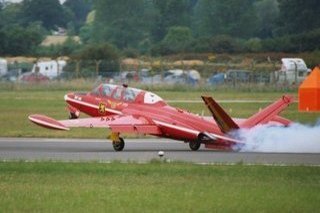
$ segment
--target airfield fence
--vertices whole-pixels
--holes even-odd
[[[218,63],[197,60],[191,61],[182,61],[172,62],[165,60],[141,61],[132,59],[120,63],[117,61],[100,61],[97,65],[96,61],[89,60],[83,61],[68,61],[63,73],[52,81],[65,81],[69,82],[78,79],[90,79],[96,82],[104,82],[121,84],[124,83],[136,85],[157,86],[162,86],[170,85],[174,86],[183,85],[195,87],[226,87],[237,88],[242,87],[246,88],[249,87],[251,88],[257,85],[261,86],[282,88],[292,88],[293,84],[285,81],[279,81],[279,76],[275,75],[275,71],[280,69],[280,64],[274,63],[256,63],[252,61],[237,63],[226,62]],[[11,81],[11,83],[19,83],[19,76],[12,78],[2,78],[2,82]],[[194,70],[199,73],[200,78],[195,78],[187,71]],[[182,74],[172,75],[172,70],[184,70]],[[15,70],[19,70],[19,66],[15,64]],[[24,70],[20,71],[15,73],[21,74]],[[31,83],[41,83],[39,80]]]

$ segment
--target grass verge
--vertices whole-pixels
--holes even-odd
[[[320,167],[305,167],[251,166],[237,165],[233,166],[217,165],[209,165],[205,166],[175,163],[171,164],[155,162],[147,164],[128,164],[112,163],[108,164],[90,163],[63,163],[41,162],[30,163],[18,162],[0,162],[0,204],[2,212],[151,212],[297,212],[316,212],[320,207]]]

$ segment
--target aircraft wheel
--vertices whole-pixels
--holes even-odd
[[[125,143],[123,139],[123,137],[122,139],[120,136],[119,141],[115,142],[117,141],[114,141],[112,142],[114,150],[117,151],[122,151],[124,149]]]
[[[200,141],[190,141],[189,144],[189,146],[192,151],[196,151],[199,150],[199,149],[201,145]]]

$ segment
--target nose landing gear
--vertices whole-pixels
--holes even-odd
[[[113,147],[115,151],[122,151],[124,149],[125,145],[124,139],[118,135],[120,134],[118,133],[113,133],[115,132],[111,133],[111,138]]]
[[[69,115],[69,119],[75,119],[79,118],[79,114],[78,114],[74,112],[70,112]]]
[[[69,112],[69,119],[75,119],[79,118],[80,114],[80,111],[74,107],[70,105],[68,105],[67,108]]]

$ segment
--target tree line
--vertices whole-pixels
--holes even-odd
[[[70,55],[81,55],[80,53],[95,46],[111,46],[102,44],[109,44],[114,45],[112,49],[128,56],[132,56],[140,54],[165,55],[189,52],[200,53],[212,52],[217,53],[260,52],[270,51],[277,52],[296,52],[313,51],[320,48],[320,21],[317,17],[317,13],[320,8],[320,1],[314,0],[193,0],[67,0],[61,5],[58,0],[24,0],[20,3],[11,4],[1,0],[0,5],[0,55],[7,55],[59,55],[63,54]],[[69,35],[79,35],[81,39],[81,45],[69,39],[62,45],[43,47],[39,46],[44,37],[58,27],[63,27],[67,29]]]

